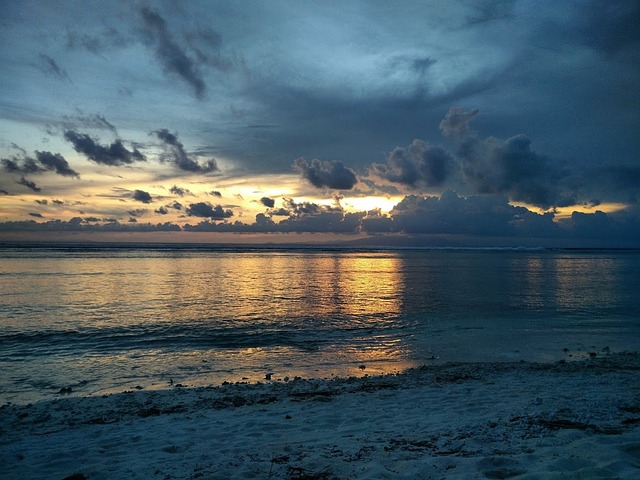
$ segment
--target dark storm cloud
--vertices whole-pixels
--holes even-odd
[[[193,173],[209,173],[219,170],[214,159],[209,159],[202,165],[188,155],[183,145],[178,139],[177,134],[170,133],[167,129],[160,129],[151,133],[161,139],[169,153],[162,157],[162,160],[168,160],[181,170]]]
[[[166,72],[175,74],[190,85],[193,89],[195,94],[198,98],[203,98],[206,90],[206,85],[202,76],[198,69],[198,65],[189,57],[181,45],[176,42],[170,32],[166,22],[162,16],[157,12],[146,6],[144,6],[139,10],[144,24],[147,38],[154,48],[155,54],[158,59],[163,66]]]
[[[352,213],[346,213],[342,211],[321,209],[321,211],[313,215],[293,216],[283,220],[277,225],[277,231],[288,232],[304,232],[319,233],[323,232],[338,233],[355,233],[358,231],[362,217],[366,214],[362,212]]]
[[[294,169],[300,173],[302,177],[307,180],[316,187],[321,188],[325,187],[330,189],[349,190],[358,182],[355,173],[351,169],[344,166],[342,162],[321,160],[315,159],[308,161],[303,158],[299,158],[294,161],[293,165]]]
[[[619,193],[625,201],[632,203],[638,203],[640,200],[640,166],[632,165],[615,165],[608,167],[595,169],[591,174],[591,176],[598,179],[598,185],[603,189],[603,193],[610,191],[615,191]]]
[[[102,165],[113,166],[129,165],[137,161],[146,161],[145,157],[140,151],[135,148],[130,152],[119,139],[107,146],[103,146],[86,134],[82,134],[69,130],[64,133],[64,138],[71,143],[76,151],[83,154],[90,160]]]
[[[590,47],[610,55],[630,47],[634,47],[640,45],[640,3],[635,0],[616,0],[607,2],[599,1],[591,1],[582,6],[582,17],[578,17],[577,29],[580,40]]]
[[[510,206],[506,197],[497,195],[483,195],[463,197],[451,191],[446,191],[439,197],[426,197],[411,195],[404,198],[391,212],[393,231],[416,234],[458,234],[504,236],[513,236],[525,233],[543,237],[558,235],[559,229],[553,222],[553,214],[541,215],[530,212],[527,208]],[[370,223],[369,228],[376,227]]]
[[[28,180],[23,176],[20,180],[15,183],[17,183],[26,187],[30,189],[35,192],[40,192],[42,189],[39,187],[33,182]]]
[[[574,212],[569,220],[564,222],[564,227],[568,235],[578,238],[589,239],[598,239],[608,241],[622,239],[631,239],[635,248],[637,245],[637,239],[640,238],[640,218],[636,215],[632,214],[622,218],[618,218],[600,211],[590,214],[578,212]]]
[[[577,203],[576,194],[568,184],[572,173],[558,161],[536,152],[531,147],[531,139],[522,133],[503,141],[493,138],[488,138],[483,143],[474,138],[469,138],[464,141],[458,153],[465,178],[479,193],[507,194],[511,200],[524,202],[547,209],[552,207],[569,206]]]
[[[151,195],[147,192],[140,190],[136,189],[133,194],[132,197],[134,200],[139,201],[143,203],[151,203],[152,199]]]
[[[386,164],[372,164],[371,169],[377,175],[389,181],[414,187],[420,185],[429,187],[443,185],[455,168],[454,158],[447,150],[440,146],[434,146],[416,138],[408,148],[397,147],[388,155]]]
[[[265,132],[265,141],[245,143],[240,149],[227,143],[224,154],[241,159],[254,171],[281,172],[287,168],[282,159],[289,158],[293,150],[299,158],[330,158],[347,163],[354,169],[359,169],[380,158],[380,153],[388,150],[395,145],[403,145],[415,138],[425,138],[426,133],[434,132],[433,137],[437,137],[436,131],[438,123],[442,120],[443,108],[470,96],[476,96],[495,87],[496,78],[502,73],[495,71],[483,72],[454,84],[448,91],[427,92],[423,81],[413,67],[409,65],[407,75],[416,78],[410,85],[389,91],[358,95],[346,95],[344,90],[331,91],[323,87],[314,88],[312,82],[305,88],[279,84],[257,84],[251,93],[252,98],[265,107],[278,127]]]
[[[54,154],[47,151],[36,151],[36,158],[45,169],[55,171],[58,175],[73,177],[79,177],[79,174],[75,170],[71,169],[66,159],[59,153]]]
[[[233,216],[233,212],[229,209],[225,210],[219,205],[214,206],[207,202],[200,202],[192,204],[187,207],[186,211],[187,215],[192,216],[208,218],[219,220],[225,219]]]
[[[261,204],[269,208],[273,208],[275,205],[275,200],[267,197],[262,197],[260,200]]]

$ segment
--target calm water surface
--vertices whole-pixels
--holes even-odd
[[[223,381],[260,380],[270,371],[275,379],[287,376],[322,377],[386,373],[417,365],[451,361],[553,360],[579,358],[592,351],[636,350],[640,333],[640,251],[411,250],[375,251],[300,249],[106,248],[0,248],[0,404],[54,398],[63,387],[71,387],[74,394],[93,394],[135,388],[166,388],[170,381],[187,385],[219,384]]]

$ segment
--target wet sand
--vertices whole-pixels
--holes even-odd
[[[530,479],[559,478],[640,478],[640,353],[618,353],[573,362],[541,363],[457,363],[411,369],[403,374],[327,380],[273,379],[259,384],[228,384],[217,387],[198,388],[176,385],[166,390],[137,390],[102,396],[79,398],[66,397],[27,405],[5,405],[0,408],[0,448],[3,479],[108,479],[119,478],[146,479],[324,479],[507,478]]]

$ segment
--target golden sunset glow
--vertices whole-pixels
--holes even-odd
[[[365,196],[361,197],[347,197],[342,202],[343,206],[348,209],[354,211],[362,211],[366,212],[379,209],[382,212],[386,213],[391,211],[395,205],[401,201],[403,197],[401,196],[388,197],[382,196]]]
[[[554,207],[553,211],[555,220],[557,221],[570,218],[573,212],[588,214],[592,214],[596,211],[600,211],[608,214],[619,212],[629,207],[627,204],[618,202],[605,202],[595,205],[577,205],[566,207]],[[537,213],[541,215],[547,212],[547,210],[527,204],[516,202],[509,202],[515,206],[520,206]]]

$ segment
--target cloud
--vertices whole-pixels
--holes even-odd
[[[74,130],[78,127],[89,129],[104,130],[110,131],[117,136],[118,134],[116,127],[107,120],[103,115],[97,114],[87,114],[78,109],[77,115],[74,117],[65,116],[63,124],[66,126],[65,130]]]
[[[291,215],[291,213],[288,209],[284,208],[277,208],[279,209],[271,210],[269,213],[271,217],[278,216],[287,217]]]
[[[63,176],[80,177],[77,172],[70,168],[69,164],[60,153],[54,154],[50,152],[42,151],[35,151],[36,159],[26,156],[22,158],[4,159],[0,161],[5,171],[9,173],[34,174],[38,174],[47,171],[54,171],[58,174]]]
[[[156,224],[146,223],[120,223],[113,219],[104,219],[105,224],[91,223],[87,223],[90,221],[100,221],[100,219],[88,217],[86,220],[79,217],[75,217],[67,221],[59,220],[53,220],[45,222],[37,222],[32,220],[26,221],[13,221],[0,223],[0,230],[4,232],[115,232],[156,232],[181,231],[180,226],[169,222]]]
[[[45,169],[54,171],[59,175],[79,178],[79,174],[75,170],[71,169],[66,159],[59,153],[54,154],[47,151],[36,151],[36,158]]]
[[[154,47],[156,56],[164,68],[166,72],[174,74],[183,80],[192,87],[197,98],[203,98],[206,90],[206,85],[196,63],[189,57],[185,51],[173,38],[163,17],[157,12],[144,5],[140,10],[145,29],[144,30],[148,40]]]
[[[170,152],[161,159],[168,160],[181,170],[194,173],[209,173],[219,170],[214,159],[207,160],[203,166],[189,156],[186,151],[183,144],[178,139],[177,134],[172,134],[166,128],[151,132],[163,141],[165,148]]]
[[[152,198],[150,194],[147,192],[140,190],[136,189],[133,194],[132,197],[134,200],[139,201],[143,203],[147,203],[147,204],[152,202]]]
[[[391,182],[403,184],[411,187],[422,186],[442,186],[455,170],[456,166],[453,155],[441,146],[434,146],[416,138],[408,148],[397,147],[388,154],[386,164],[372,164],[371,170],[374,174]]]
[[[123,36],[116,28],[110,27],[105,27],[103,31],[99,33],[91,35],[85,33],[81,33],[73,30],[67,30],[66,48],[72,50],[82,48],[96,55],[101,56],[104,52],[112,51],[116,48],[122,48],[132,43],[131,40]]]
[[[158,214],[165,215],[169,213],[169,209],[172,209],[178,211],[182,210],[183,206],[183,205],[176,201],[173,202],[173,203],[162,206],[155,210],[153,211]]]
[[[569,206],[577,203],[576,194],[569,183],[571,172],[558,161],[536,152],[531,147],[531,139],[522,133],[503,141],[491,137],[482,142],[472,136],[465,140],[458,152],[465,178],[479,193],[488,193],[507,194],[511,200],[524,202],[547,209],[556,206]]]
[[[342,162],[321,160],[315,159],[308,161],[301,157],[295,160],[293,164],[294,169],[300,173],[302,178],[307,180],[316,187],[321,188],[325,187],[330,189],[347,190],[352,189],[357,182],[356,174],[350,169],[344,166]]]
[[[143,209],[137,209],[131,210],[127,212],[131,217],[138,217],[143,216],[147,214],[147,209],[145,209],[141,208]]]
[[[531,235],[539,237],[550,237],[559,236],[561,232],[559,228],[553,221],[554,217],[552,213],[541,215],[534,213],[523,207],[516,207],[509,204],[507,197],[496,195],[478,195],[463,197],[451,191],[445,191],[440,197],[412,195],[407,196],[393,208],[388,217],[384,217],[379,214],[363,218],[363,230],[370,233],[392,232],[414,234],[458,234],[492,236],[516,236]]]
[[[501,20],[512,19],[514,16],[513,10],[515,3],[511,0],[491,0],[487,2],[477,2],[477,4],[469,4],[471,8],[475,9],[477,13],[467,18],[467,24],[471,26],[482,25]]]
[[[274,212],[267,214],[261,213],[256,215],[256,221],[252,224],[246,224],[238,221],[231,223],[219,223],[204,221],[196,225],[185,224],[184,231],[235,232],[247,233],[266,232],[293,233],[335,233],[352,234],[357,232],[360,227],[361,220],[365,214],[361,212],[355,213],[345,213],[341,208],[321,205],[309,202],[296,202],[291,199],[284,199],[290,210],[286,212],[287,218],[277,223],[273,221]]]
[[[578,22],[577,28],[578,38],[587,45],[596,50],[603,52],[609,56],[627,48],[637,47],[640,43],[640,34],[637,27],[640,21],[640,4],[634,0],[616,0],[618,1],[602,2],[597,1],[589,2],[583,6],[582,22]]]
[[[16,158],[10,159],[2,159],[1,161],[4,170],[8,173],[19,173],[30,174],[39,173],[43,170],[39,167],[34,159],[27,157],[21,160]]]
[[[267,197],[263,197],[260,199],[260,203],[265,206],[269,208],[273,208],[275,205],[275,200]]]
[[[221,55],[220,50],[222,43],[222,38],[220,34],[210,28],[199,28],[198,30],[185,32],[184,36],[188,46],[192,51],[199,62],[215,68],[222,71],[227,71],[232,67],[232,63],[229,59],[225,58]]]
[[[207,202],[199,202],[191,204],[187,207],[186,212],[189,216],[192,216],[208,218],[220,220],[232,217],[233,213],[230,209],[224,210],[220,205],[214,206]]]
[[[40,63],[40,67],[43,72],[49,75],[52,75],[62,79],[70,81],[70,78],[66,71],[58,65],[56,61],[51,57],[45,54],[39,54]]]
[[[631,203],[638,203],[640,200],[640,166],[632,165],[612,165],[614,166],[601,167],[594,170],[589,176],[598,179],[597,187],[603,188],[604,192],[617,192],[620,197]]]
[[[451,107],[441,122],[439,126],[442,133],[445,137],[453,137],[466,135],[469,129],[469,124],[472,119],[480,113],[479,109],[476,109],[467,111],[460,107]]]
[[[137,161],[145,161],[146,157],[135,148],[131,151],[127,150],[120,139],[119,139],[107,146],[103,146],[99,144],[87,134],[81,134],[71,130],[67,130],[64,135],[64,138],[71,143],[76,151],[83,154],[90,160],[102,165],[113,166],[129,165]]]
[[[191,192],[187,189],[175,185],[169,189],[170,192],[181,197],[182,197],[186,194],[191,194]]]
[[[332,233],[344,233],[349,234],[358,232],[361,220],[365,216],[364,212],[348,213],[341,211],[320,208],[316,213],[312,214],[293,216],[285,219],[278,223],[277,227],[277,231],[286,232],[300,232],[321,233],[325,232]]]
[[[35,184],[34,182],[27,180],[23,175],[20,180],[15,183],[25,186],[35,192],[40,192],[42,189]]]

